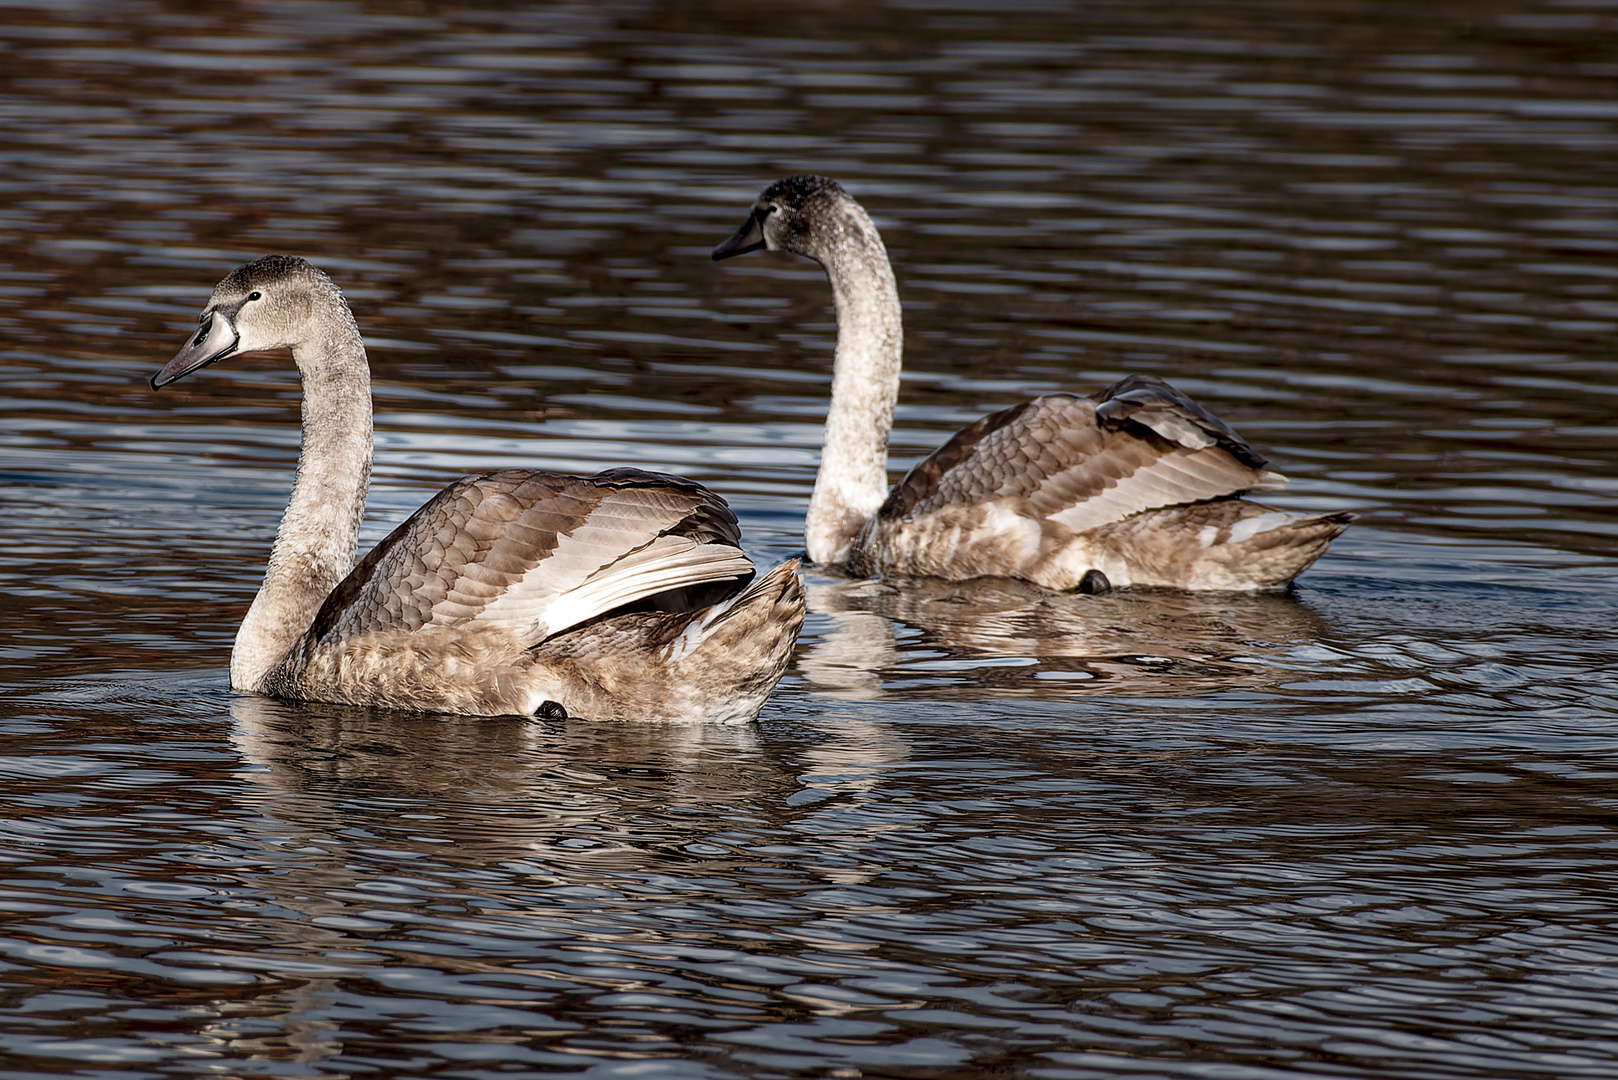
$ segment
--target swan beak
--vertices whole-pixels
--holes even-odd
[[[231,318],[222,312],[216,310],[207,314],[198,330],[182,349],[160,370],[152,376],[150,382],[153,389],[158,389],[203,367],[234,354],[239,347],[239,336]]]
[[[737,233],[717,246],[712,252],[712,257],[715,261],[764,249],[767,243],[763,233],[761,215],[755,212],[749,215],[748,219]]]

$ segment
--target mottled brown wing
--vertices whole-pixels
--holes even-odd
[[[1220,497],[1248,490],[1283,486],[1284,478],[1263,468],[1264,460],[1224,424],[1163,381],[1139,376],[1121,381],[1092,399],[1065,394],[1043,396],[985,417],[961,431],[916,467],[892,490],[879,516],[916,519],[943,509],[1006,499],[1019,514],[1058,522],[1079,533],[1148,509]]]
[[[443,489],[369,553],[325,602],[309,632],[311,640],[324,641],[366,632],[414,630],[426,626],[507,628],[531,644],[618,606],[669,590],[723,580],[745,581],[755,570],[739,547],[739,526],[724,500],[689,480],[619,468],[588,478],[525,470],[510,470],[463,478]]]
[[[1226,424],[1167,382],[1154,376],[1136,375],[1125,378],[1093,396],[1100,422],[1122,429],[1132,422],[1150,428],[1163,437],[1192,450],[1216,443],[1235,459],[1256,470],[1264,469],[1268,462]]]

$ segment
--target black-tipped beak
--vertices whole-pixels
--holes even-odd
[[[153,389],[158,389],[203,367],[234,354],[239,344],[239,337],[230,317],[220,310],[209,313],[189,342],[165,366],[152,376],[150,382]]]
[[[712,257],[715,261],[763,249],[767,246],[762,227],[762,215],[755,211],[749,215],[747,220],[738,232],[713,249]]]

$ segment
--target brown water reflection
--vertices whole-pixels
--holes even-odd
[[[556,724],[410,716],[389,711],[298,705],[246,697],[231,702],[232,744],[241,757],[245,779],[260,787],[265,810],[326,841],[349,824],[351,802],[432,812],[405,814],[372,837],[376,845],[434,855],[453,844],[453,859],[470,866],[497,864],[514,859],[560,860],[582,881],[604,872],[633,872],[681,858],[681,840],[664,830],[650,846],[628,826],[634,817],[623,808],[655,804],[676,823],[682,814],[783,798],[799,789],[793,772],[763,756],[756,729],[695,728],[682,732],[665,725],[585,725],[561,739]]]
[[[1618,112],[1611,93],[1618,14],[1594,0],[960,4],[500,3],[198,5],[170,0],[0,5],[0,1028],[7,1063],[32,1075],[285,1075],[1056,1076],[1605,1076],[1618,1049],[1613,921],[1618,360]],[[225,690],[224,657],[261,570],[296,460],[297,389],[279,363],[240,366],[157,398],[143,383],[226,269],[268,250],[307,254],[342,281],[372,348],[380,445],[367,544],[455,474],[512,464],[588,472],[626,462],[687,473],[728,494],[761,564],[794,554],[818,452],[834,328],[822,274],[785,258],[714,267],[706,253],[768,179],[802,170],[835,175],[874,213],[897,269],[908,334],[894,470],[984,412],[1028,395],[1154,372],[1206,402],[1295,480],[1286,505],[1364,515],[1289,596],[1055,598],[996,581],[955,589],[819,577],[799,662],[755,729],[714,733],[439,721],[236,699]]]
[[[1009,578],[953,583],[929,579],[855,580],[832,578],[811,581],[811,609],[829,617],[829,626],[802,647],[798,667],[814,690],[833,695],[878,699],[891,692],[918,698],[939,697],[1056,699],[1068,694],[1116,696],[1176,696],[1242,688],[1274,691],[1284,675],[1286,653],[1321,638],[1327,622],[1304,601],[1289,593],[1204,595],[1142,589],[1097,596],[1053,593]]]

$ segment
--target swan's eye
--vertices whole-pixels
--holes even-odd
[[[247,300],[252,301],[263,299],[263,294],[259,291],[255,290],[248,295]]]

